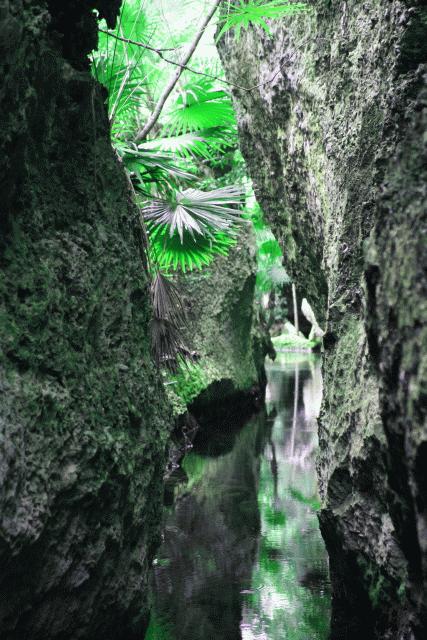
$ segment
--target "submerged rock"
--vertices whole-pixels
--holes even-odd
[[[230,31],[221,39],[219,49],[230,81],[249,90],[233,89],[238,114],[241,145],[261,206],[282,244],[287,268],[323,326],[326,318],[324,369],[325,392],[319,432],[321,448],[318,465],[323,504],[320,520],[329,552],[334,590],[332,637],[339,639],[366,637],[399,640],[424,637],[427,629],[427,503],[426,352],[426,301],[427,95],[427,10],[425,2],[394,0],[311,1],[310,11],[272,23],[272,37],[260,28],[244,29],[238,42]]]
[[[124,175],[111,149],[103,91],[89,75],[87,54],[98,42],[93,8],[113,24],[119,1],[67,2],[19,1],[0,3],[0,110],[2,114],[0,244],[0,634],[3,640],[141,638],[147,616],[147,576],[157,538],[161,509],[164,452],[171,422],[162,387],[150,358],[148,287],[141,260],[141,234]]]

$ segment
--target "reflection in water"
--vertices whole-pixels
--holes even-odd
[[[146,639],[154,640],[327,640],[330,600],[326,554],[319,531],[315,511],[318,506],[314,462],[316,443],[316,420],[321,398],[321,377],[317,361],[301,358],[296,363],[285,359],[268,367],[267,411],[252,418],[235,437],[233,448],[222,453],[217,441],[211,445],[216,457],[207,454],[210,442],[202,444],[203,457],[193,450],[182,462],[186,477],[174,486],[175,499],[166,516],[164,542],[159,551],[154,570],[154,613]]]

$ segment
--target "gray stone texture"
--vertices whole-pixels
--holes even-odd
[[[243,32],[238,43],[230,32],[218,44],[228,80],[250,90],[233,88],[238,116],[241,146],[259,201],[284,250],[286,267],[312,306],[321,325],[326,321],[324,368],[325,393],[319,429],[320,447],[318,466],[322,502],[321,527],[329,551],[334,592],[332,635],[333,639],[368,638],[399,640],[426,638],[427,570],[427,433],[426,421],[427,335],[426,323],[427,95],[427,9],[425,1],[381,0],[314,0],[308,3],[312,11],[271,23],[271,38],[258,26]]]
[[[151,361],[148,328],[151,313],[147,281],[142,264],[142,237],[125,178],[110,145],[104,93],[89,74],[87,54],[97,43],[95,8],[113,24],[119,1],[0,0],[0,179],[1,183],[0,238],[0,634],[3,640],[96,639],[141,638],[148,614],[147,575],[159,534],[165,454],[171,419],[159,377]]]
[[[229,380],[234,390],[246,391],[264,378],[265,336],[258,327],[257,311],[255,299],[256,264],[255,251],[255,241],[251,230],[243,227],[239,231],[238,243],[231,248],[228,256],[218,256],[209,267],[179,276],[178,288],[186,309],[189,321],[188,342],[194,349],[204,369],[209,383],[221,380]]]

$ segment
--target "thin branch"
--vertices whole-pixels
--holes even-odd
[[[215,75],[200,71],[186,65],[170,59],[163,55],[162,51],[170,51],[176,49],[157,49],[146,44],[122,37],[99,28],[100,31],[112,37],[127,43],[135,45],[151,51],[157,54],[163,61],[167,63],[188,71],[194,74],[210,78],[229,86],[248,92],[266,85],[272,82],[277,76],[285,65],[283,63],[277,72],[268,80],[250,87],[247,87],[233,83]]]
[[[185,65],[187,64],[194,52],[206,28],[221,2],[223,0],[215,0],[215,1],[211,9],[205,18],[192,43],[191,43],[178,68],[172,76],[163,91],[153,112],[147,122],[139,131],[136,137],[136,141],[144,140],[157,121],[169,95],[171,94],[184,70]]]
[[[135,45],[156,53],[159,55],[163,52],[176,51],[176,47],[170,48],[156,48],[144,43],[120,36],[102,28],[98,27],[98,31],[103,33],[109,36],[126,43]]]
[[[215,75],[200,71],[170,59],[163,55],[162,51],[168,51],[168,49],[157,49],[153,47],[150,47],[146,44],[130,40],[126,38],[120,37],[115,34],[99,29],[101,31],[112,37],[120,40],[149,50],[154,52],[166,63],[179,67],[192,73],[198,75],[210,78],[230,86],[244,90],[251,90],[241,86],[230,82]]]

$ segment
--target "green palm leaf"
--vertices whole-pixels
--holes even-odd
[[[225,127],[229,126],[233,123],[235,118],[231,104],[228,99],[226,100],[216,98],[211,100],[208,99],[185,106],[180,107],[170,113],[165,130],[169,135],[173,135],[205,129],[211,127]]]
[[[216,37],[217,42],[229,29],[235,29],[236,40],[239,40],[241,29],[246,29],[253,25],[259,25],[268,33],[270,33],[270,29],[265,19],[277,19],[284,16],[292,15],[299,12],[308,10],[307,4],[299,2],[282,2],[279,0],[265,1],[267,0],[251,0],[247,2],[244,0],[239,0],[238,4],[229,5],[227,14],[220,18],[224,23]]]
[[[164,135],[173,136],[210,128],[235,126],[235,117],[230,97],[223,89],[219,89],[213,86],[214,80],[206,78],[202,78],[195,82],[187,83],[180,92],[174,105],[166,116],[164,124]]]
[[[151,261],[165,272],[171,270],[175,271],[179,269],[185,272],[209,266],[217,255],[227,255],[230,248],[236,244],[235,237],[222,233],[214,233],[211,237],[199,236],[195,237],[185,230],[181,239],[177,232],[171,238],[167,224],[159,227],[149,223],[148,230],[151,254]]]
[[[144,186],[148,183],[155,183],[158,187],[165,186],[169,189],[176,187],[177,181],[190,181],[194,180],[194,175],[182,168],[177,162],[177,158],[173,154],[162,151],[148,149],[131,143],[123,143],[117,141],[115,146],[122,159],[125,166],[131,174],[135,175],[138,181],[137,186],[145,191]]]
[[[237,133],[234,129],[225,129],[221,127],[212,127],[195,132],[182,134],[181,135],[158,138],[144,143],[139,148],[154,149],[171,152],[190,160],[196,157],[211,160],[217,155],[226,149],[236,145]]]

